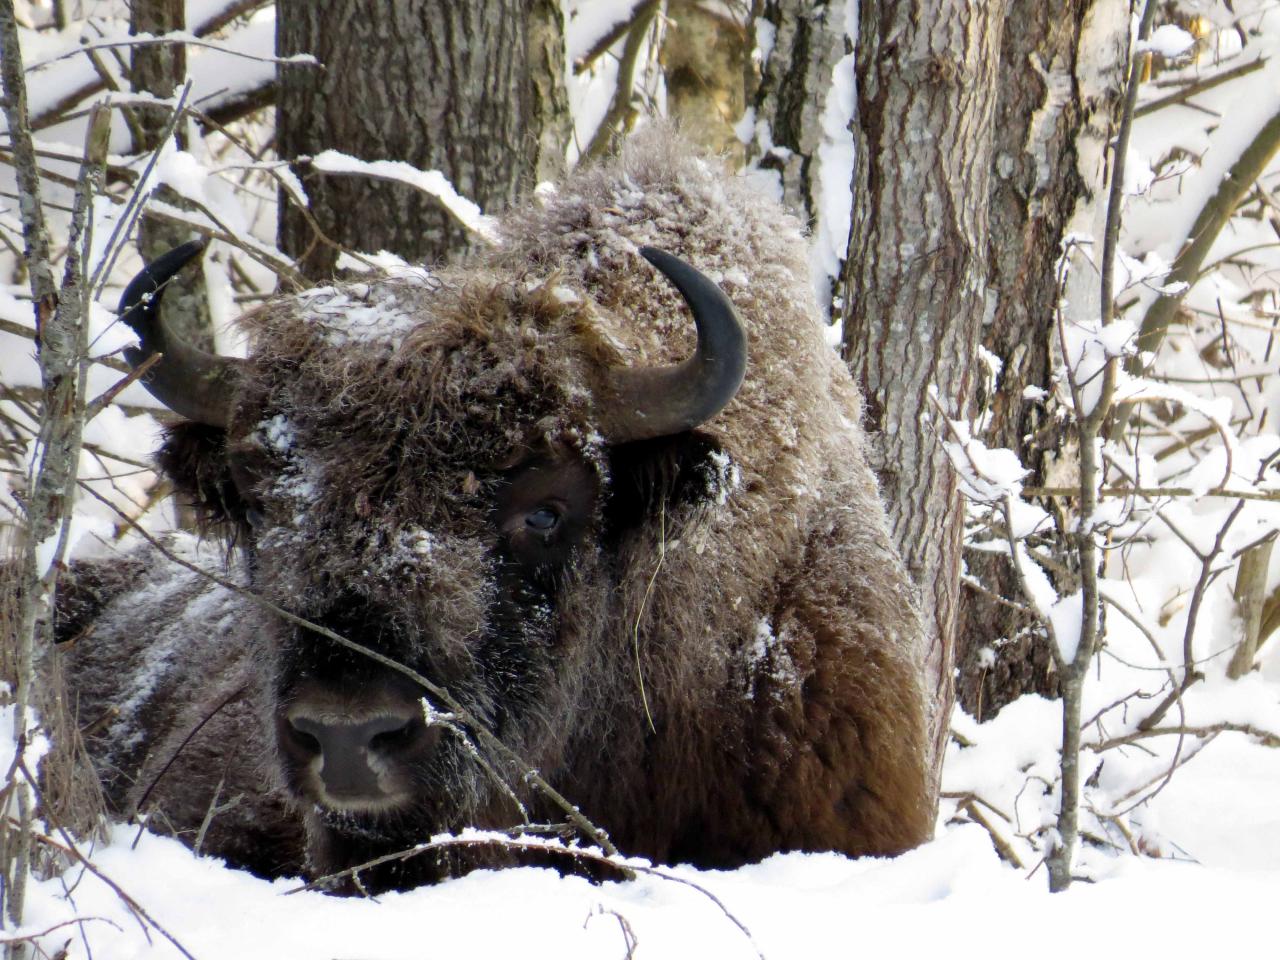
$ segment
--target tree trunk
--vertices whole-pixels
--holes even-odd
[[[162,322],[187,342],[209,351],[215,349],[211,319],[202,272],[184,271],[170,283],[161,305]],[[171,99],[186,80],[186,52],[183,43],[141,45],[131,48],[130,81],[134,92],[147,93],[165,100]],[[130,8],[130,34],[146,33],[156,35],[185,30],[184,0],[134,0]],[[138,229],[138,246],[144,261],[148,263],[177,246],[194,238],[193,232],[182,225],[144,215]],[[135,108],[131,127],[134,137],[133,149],[138,153],[151,152],[161,146],[172,117],[172,109],[166,106]],[[165,185],[156,190],[155,198],[172,205],[182,205],[179,196]],[[186,148],[181,122],[176,130],[179,147]]]
[[[763,57],[758,76],[749,78],[749,98],[757,123],[750,154],[760,167],[779,172],[785,204],[813,225],[820,217],[815,188],[822,159],[818,150],[823,141],[823,116],[832,88],[833,69],[849,51],[844,26],[846,0],[755,0],[756,12],[752,24],[752,43]]]
[[[293,0],[277,3],[277,52],[282,56],[310,52],[324,68],[290,66],[280,70],[277,124],[279,155],[291,161],[331,148],[363,160],[393,160],[443,172],[458,191],[491,213],[501,209],[540,179],[555,174],[568,136],[567,98],[563,82],[563,23],[554,0],[489,0],[483,4],[453,0],[336,0],[322,4]],[[310,214],[321,234],[282,193],[279,246],[298,259],[305,275],[318,280],[332,275],[340,247],[371,252],[385,250],[414,261],[434,261],[466,246],[470,237],[434,200],[404,184],[314,173],[299,168],[310,199]]]
[[[848,0],[756,0],[751,41],[759,59],[758,74],[748,72],[748,99],[755,116],[747,152],[760,168],[778,172],[784,202],[811,227],[818,298],[835,321],[842,315],[833,298],[848,248],[848,209],[851,179],[852,136],[849,129],[854,107],[849,98],[854,68],[851,42],[847,32]]]
[[[967,416],[973,398],[976,351],[988,307],[988,209],[999,52],[1008,1],[916,0],[864,0],[860,9],[856,54],[857,114],[854,130],[856,153],[850,244],[842,285],[848,308],[843,337],[843,351],[864,392],[873,463],[880,477],[892,535],[920,592],[931,635],[926,657],[936,772],[939,768],[953,700],[953,643],[958,612],[963,508],[941,444],[947,426],[931,406],[932,392],[949,417]]]
[[[1002,364],[997,387],[982,405],[988,418],[983,440],[990,446],[1013,449],[1032,472],[1028,484],[1043,485],[1046,462],[1062,439],[1045,404],[1023,398],[1028,385],[1050,393],[1055,311],[1060,295],[1055,267],[1072,220],[1102,198],[1105,182],[1102,147],[1119,121],[1123,36],[1106,36],[1123,23],[1123,4],[1110,0],[1068,0],[1051,6],[1038,0],[1010,0],[1009,23],[1001,46],[990,206],[990,289],[995,305],[981,342]],[[1057,681],[1047,635],[1031,616],[996,598],[1020,598],[1020,590],[1006,556],[976,550],[966,557],[968,575],[981,586],[963,592],[956,644],[959,702],[978,720],[987,718],[1027,691],[1056,696]],[[1075,585],[1059,583],[1060,592],[1071,592]]]

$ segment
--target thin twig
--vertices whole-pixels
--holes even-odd
[[[1095,743],[1087,743],[1083,745],[1095,753],[1099,753],[1154,737],[1169,736],[1185,736],[1206,737],[1225,732],[1241,733],[1252,737],[1265,747],[1280,748],[1280,734],[1252,724],[1223,721],[1218,723],[1199,726],[1182,724],[1177,726],[1141,728],[1126,734]]]
[[[34,941],[64,927],[91,922],[101,922],[106,923],[119,931],[123,932],[121,927],[113,921],[104,917],[88,916],[90,917],[78,917],[55,924],[40,931],[5,937],[0,937],[0,944],[6,945]]]
[[[1199,490],[1187,487],[1166,486],[1156,487],[1122,486],[1111,485],[1099,488],[1098,495],[1102,498],[1123,498],[1138,497],[1152,500],[1176,498],[1196,499],[1206,497],[1272,502],[1280,501],[1280,490],[1235,489],[1217,487],[1206,490]],[[1022,490],[1025,497],[1064,498],[1075,498],[1080,496],[1079,487],[1029,487]]]
[[[146,376],[152,367],[162,358],[163,354],[159,353],[154,353],[91,402],[86,405],[84,422],[89,423],[108,406],[113,402],[117,395],[134,382]]]
[[[305,53],[284,57],[252,54],[223,44],[201,39],[189,32],[177,31],[159,36],[138,34],[128,38],[83,44],[74,49],[26,66],[26,72],[32,73],[58,62],[74,58],[80,55],[94,51],[162,45],[180,45],[200,47],[248,60],[279,65],[303,65],[317,67],[321,66],[314,56]]]
[[[440,836],[408,849],[383,856],[332,875],[286,891],[285,895],[316,889],[322,883],[354,875],[384,863],[405,860],[424,853],[450,849],[495,846],[520,852],[543,853],[566,856],[626,873],[630,871],[651,876],[690,887],[708,899],[743,933],[762,960],[764,956],[746,925],[734,915],[716,895],[698,883],[656,868],[589,849],[564,846],[546,841],[529,841],[498,834],[486,836]]]
[[[129,909],[164,937],[188,960],[195,960],[194,956],[147,911],[117,883],[109,877],[80,852],[74,841],[67,832],[53,817],[50,805],[43,803],[38,784],[25,763],[19,760],[18,767],[40,804],[43,814],[65,842],[65,851],[77,860],[86,869],[110,888]]]

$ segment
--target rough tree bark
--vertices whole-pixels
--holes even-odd
[[[845,27],[846,0],[755,0],[750,42],[755,49],[769,52],[759,67],[759,75],[748,75],[748,100],[757,117],[757,135],[749,153],[760,167],[777,171],[782,183],[784,203],[814,225],[819,217],[815,190],[822,158],[818,149],[823,141],[823,116],[832,88],[832,73],[840,59],[850,52]]]
[[[1106,182],[1102,148],[1116,127],[1120,102],[1123,38],[1110,35],[1124,23],[1123,3],[1112,0],[1067,0],[1050,6],[1038,0],[1010,0],[1009,23],[1001,45],[989,218],[989,288],[994,306],[982,336],[982,345],[1002,362],[998,385],[982,404],[989,418],[983,439],[989,446],[1013,449],[1033,472],[1028,484],[1043,485],[1046,461],[1062,438],[1044,404],[1023,399],[1028,385],[1050,391],[1054,312],[1060,296],[1055,268],[1066,235],[1103,197]],[[1006,555],[974,551],[965,556],[969,582],[961,600],[956,643],[958,701],[981,721],[1026,692],[1056,695],[1057,683],[1048,637],[1031,616],[998,598],[1018,598],[1020,591]]]
[[[212,326],[203,274],[198,270],[184,272],[170,283],[161,306],[164,323],[188,342],[210,351],[214,349]],[[167,43],[131,47],[130,81],[134,92],[148,93],[162,100],[171,99],[186,80],[186,50],[182,43]],[[185,30],[184,0],[133,0],[130,6],[130,34],[146,33],[156,35]],[[175,247],[194,238],[193,232],[179,224],[143,214],[138,231],[138,246],[144,261],[150,262]],[[131,128],[134,138],[133,149],[135,153],[151,152],[161,146],[172,117],[172,109],[164,104],[154,107],[135,107]],[[173,205],[181,205],[181,199],[169,187],[161,186],[156,192],[156,198]],[[183,125],[179,122],[176,133],[179,149],[186,149]]]
[[[444,172],[459,192],[492,213],[558,169],[569,134],[567,100],[563,82],[563,26],[558,4],[551,0],[402,0],[336,0],[323,4],[297,0],[281,0],[277,5],[277,54],[311,53],[324,65],[322,69],[284,68],[278,78],[278,153],[290,161],[332,148],[363,160],[394,160]],[[311,173],[298,167],[312,204],[309,213],[325,237],[343,247],[372,252],[386,250],[411,260],[432,261],[466,246],[469,237],[434,201],[404,184]],[[317,235],[306,215],[281,195],[280,247],[300,259],[304,274],[319,280],[333,274],[338,250]]]
[[[988,213],[999,51],[1009,0],[864,0],[860,7],[856,53],[857,111],[854,129],[856,156],[849,254],[841,284],[848,307],[843,336],[843,351],[866,396],[866,419],[893,536],[919,591],[932,633],[926,653],[936,772],[939,768],[953,700],[953,644],[958,613],[963,509],[940,439],[945,425],[930,405],[933,391],[949,416],[967,416],[974,396],[977,347],[988,307]]]

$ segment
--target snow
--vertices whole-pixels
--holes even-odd
[[[290,893],[297,881],[265,882],[193,857],[175,842],[144,834],[120,826],[93,862],[196,958],[418,958],[424,956],[595,958],[626,956],[626,929],[637,939],[637,957],[806,958],[846,955],[852,949],[870,956],[1010,956],[1034,942],[1037,957],[1072,958],[1097,952],[1185,957],[1240,949],[1253,956],[1270,935],[1270,908],[1280,891],[1280,871],[1265,867],[1235,873],[1183,862],[1118,859],[1094,884],[1079,884],[1057,897],[1043,893],[1043,876],[1028,877],[998,861],[985,832],[972,825],[948,831],[931,844],[892,860],[851,860],[831,854],[784,854],[733,872],[698,871],[677,867],[631,881],[598,884],[533,868],[480,872],[439,886],[365,900],[332,898],[315,892]],[[86,956],[82,935],[98,960],[179,957],[165,937],[145,927],[95,875],[82,874],[68,900],[58,880],[40,882],[32,892],[26,929],[39,930],[79,917],[96,918],[41,939],[51,954],[65,942],[71,958]],[[1196,904],[1174,922],[1154,922],[1175,906]],[[723,903],[723,909],[701,891],[678,881],[695,883]],[[1062,923],[1063,916],[1084,916],[1088,922]],[[998,923],[999,937],[992,942],[991,923]]]
[[[1070,664],[1075,660],[1079,647],[1083,624],[1083,599],[1080,590],[1070,595],[1059,599],[1048,609],[1048,618],[1053,628],[1053,636],[1062,662]]]
[[[832,69],[832,82],[824,104],[822,116],[822,140],[817,149],[819,163],[813,198],[814,206],[822,212],[817,224],[811,255],[815,287],[820,305],[829,303],[832,283],[837,276],[847,253],[852,205],[852,189],[855,160],[855,144],[850,127],[856,112],[856,86],[854,59],[851,54],[840,59]]]
[[[1171,59],[1180,57],[1195,45],[1195,37],[1175,24],[1163,24],[1153,30],[1148,40],[1139,42],[1136,47],[1139,52],[1150,51]]]
[[[304,305],[307,317],[324,330],[326,340],[337,347],[352,342],[384,341],[396,345],[419,321],[411,305],[403,302],[393,294],[369,299],[367,286],[354,285],[348,288],[320,287],[305,291],[298,300]]]
[[[436,170],[423,171],[401,161],[363,161],[334,150],[327,150],[311,158],[311,164],[315,169],[330,173],[351,173],[404,183],[432,196],[445,206],[460,224],[486,242],[497,242],[492,219],[482,214],[475,203],[461,196],[443,174]]]

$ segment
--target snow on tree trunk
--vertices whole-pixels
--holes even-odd
[[[748,74],[749,124],[738,130],[757,166],[778,172],[784,203],[810,223],[814,237],[814,267],[820,301],[829,309],[834,279],[840,274],[848,246],[848,200],[852,174],[853,144],[848,128],[852,113],[853,61],[847,23],[852,0],[755,0],[756,14],[752,22],[753,58],[759,75]]]
[[[550,0],[492,0],[488,2],[339,0],[323,4],[284,0],[278,4],[277,51],[281,56],[310,52],[323,64],[323,69],[287,67],[280,71],[277,125],[280,156],[292,160],[333,149],[366,161],[393,160],[444,173],[461,194],[494,213],[558,168],[569,127],[563,76],[563,27],[558,6]],[[311,203],[307,216],[282,196],[280,247],[299,258],[306,275],[317,280],[333,273],[338,251],[327,240],[347,248],[371,252],[386,250],[407,259],[431,261],[466,246],[469,234],[435,202],[404,184],[351,176],[323,175],[301,170]],[[312,217],[325,238],[318,237],[307,217]]]

